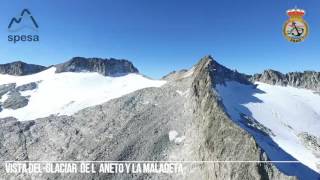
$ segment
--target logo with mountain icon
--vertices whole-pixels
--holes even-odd
[[[28,9],[23,9],[20,15],[12,18],[8,26],[8,33],[9,31],[8,40],[10,42],[16,43],[21,42],[39,42],[40,38],[38,34],[39,25],[31,13]]]
[[[13,17],[10,22],[8,26],[9,31],[14,32],[12,31],[17,31],[21,30],[25,28],[30,28],[34,30],[36,30],[40,27],[39,26],[35,19],[32,15],[30,11],[27,9],[23,9],[19,17]]]

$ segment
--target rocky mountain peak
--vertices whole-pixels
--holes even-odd
[[[231,70],[228,68],[218,63],[212,56],[208,55],[208,56],[203,57],[195,67],[195,73],[209,73],[209,74],[212,78],[214,82],[213,84],[220,84],[225,82],[226,81],[237,81],[244,84],[249,84],[248,77],[247,75],[240,73],[235,70]]]
[[[64,63],[56,65],[56,73],[69,72],[97,72],[105,76],[118,76],[125,75],[131,73],[136,73],[140,72],[138,70],[130,61],[121,59],[120,60],[112,58],[108,59],[96,58],[75,57],[70,60]]]
[[[28,64],[21,61],[15,61],[15,62],[4,64],[0,64],[0,74],[5,74],[17,76],[28,75],[40,72],[46,69],[46,67],[40,65]]]

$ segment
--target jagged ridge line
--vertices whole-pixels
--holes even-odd
[[[17,20],[16,17],[13,17],[8,27],[9,30],[14,22],[18,24],[22,21],[24,14],[27,13],[29,14],[29,16],[37,29],[39,27],[37,23],[28,9],[24,9],[21,13],[19,18]]]

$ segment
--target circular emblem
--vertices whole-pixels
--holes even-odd
[[[288,10],[287,13],[290,17],[290,19],[284,24],[283,31],[284,35],[290,42],[294,42],[295,43],[303,41],[308,35],[308,31],[309,31],[308,25],[304,20],[302,17],[304,16],[305,12],[306,11],[298,9],[294,9],[292,10]]]

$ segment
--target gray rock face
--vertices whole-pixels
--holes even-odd
[[[15,84],[6,84],[4,85],[0,85],[0,100],[1,100],[3,96],[4,95],[11,91],[15,89]],[[2,106],[2,102],[0,101],[0,113],[3,109]]]
[[[5,74],[17,76],[28,75],[40,72],[46,69],[46,67],[38,65],[29,64],[19,61],[15,62],[14,62],[6,64],[0,64],[0,74]]]
[[[27,96],[22,96],[20,92],[24,91],[33,90],[37,88],[37,83],[33,82],[26,84],[16,87],[16,85],[15,83],[2,85],[0,87],[0,99],[4,94],[8,94],[8,98],[2,102],[0,101],[1,108],[0,113],[2,110],[3,109],[12,109],[14,110],[27,106],[29,101],[29,97]]]
[[[5,109],[12,109],[14,110],[27,106],[29,101],[27,97],[21,95],[20,92],[16,91],[13,91],[9,93],[9,95],[8,99],[7,99],[2,103],[2,107]]]
[[[267,70],[260,74],[255,74],[255,75],[251,77],[251,81],[258,81],[274,85],[289,86],[291,86],[301,88],[311,89],[316,91],[320,91],[320,72],[311,71],[297,72],[292,72],[285,74],[283,74],[277,71],[271,70]]]
[[[16,85],[13,83],[9,84],[0,85],[0,99],[1,99],[3,95],[4,95],[10,91],[14,90]]]
[[[35,82],[30,82],[32,83],[25,84],[17,87],[16,90],[17,91],[26,91],[33,90],[37,88],[37,83]]]
[[[196,121],[199,121],[199,131],[204,133],[199,133],[198,139],[204,139],[199,150],[199,159],[208,160],[244,160],[264,161],[268,159],[262,149],[258,147],[252,136],[232,122],[224,110],[224,108],[217,92],[212,87],[219,83],[223,83],[227,80],[236,80],[245,84],[249,83],[245,75],[236,72],[232,72],[223,66],[220,65],[210,57],[204,57],[198,64],[194,74],[194,80],[192,83],[192,89],[196,109],[195,113],[196,117]],[[256,164],[254,163],[242,163],[238,164],[228,163],[217,163],[207,173],[207,177],[216,177],[212,179],[294,179],[294,177],[289,177],[283,174],[273,165],[269,163]],[[230,74],[225,74],[229,71]]]
[[[91,58],[76,57],[68,61],[68,62],[56,65],[56,73],[67,72],[81,72],[85,71],[92,72],[97,72],[105,76],[118,76],[125,75],[131,73],[138,73],[138,69],[134,67],[132,63],[126,60],[118,60],[111,58],[112,59]]]
[[[194,68],[193,76],[170,80],[163,86],[159,88],[146,88],[121,97],[100,105],[84,109],[72,116],[55,116],[24,122],[19,122],[13,118],[0,119],[0,162],[11,160],[34,160],[38,161],[59,160],[97,160],[102,161],[106,160],[121,161],[139,160],[184,161],[248,160],[253,161],[268,160],[267,156],[256,143],[253,137],[230,120],[224,110],[217,93],[213,88],[216,83],[222,83],[226,80],[236,79],[248,83],[241,74],[234,72],[230,75],[226,74],[228,70],[218,64],[209,57],[204,57]],[[184,163],[184,174],[121,174],[117,175],[107,174],[35,174],[31,175],[21,174],[6,174],[4,168],[0,165],[0,179],[24,179],[28,178],[39,179],[191,179],[237,179],[241,180],[272,179],[296,179],[282,174],[272,163]],[[184,138],[180,143],[170,141],[169,136],[170,131],[174,131]]]

